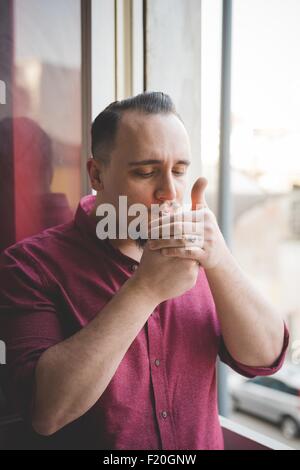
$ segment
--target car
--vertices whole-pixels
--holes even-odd
[[[285,438],[290,439],[300,436],[300,373],[299,368],[288,366],[278,372],[272,376],[262,376],[240,382],[233,382],[230,391],[234,410],[247,412],[279,425]]]

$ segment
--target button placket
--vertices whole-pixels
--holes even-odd
[[[130,266],[130,270],[133,272],[135,272],[136,271],[138,266],[134,264]]]
[[[175,430],[171,410],[169,409],[168,386],[166,379],[165,365],[163,359],[164,355],[162,334],[159,315],[159,314],[152,317],[150,322],[147,323],[149,342],[149,354],[152,359],[150,368],[155,402],[155,408],[163,449],[174,449],[177,447]]]

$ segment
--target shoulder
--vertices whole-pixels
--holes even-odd
[[[30,274],[34,277],[36,276],[41,277],[41,266],[47,266],[51,259],[60,258],[60,253],[64,253],[78,235],[74,222],[66,223],[46,230],[34,236],[29,237],[22,240],[4,250],[0,256],[0,273],[1,277],[9,276],[14,272]]]
[[[4,258],[14,256],[23,256],[28,255],[32,252],[41,250],[45,251],[50,248],[60,243],[60,241],[74,238],[76,233],[76,229],[73,222],[69,222],[69,223],[56,226],[48,229],[38,234],[24,239],[18,242],[4,250],[0,257]]]

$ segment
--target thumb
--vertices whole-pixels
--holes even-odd
[[[206,207],[207,207],[207,203],[205,199],[205,190],[207,186],[208,182],[206,178],[202,177],[199,177],[194,184],[191,193],[192,206],[192,210],[196,210],[198,205],[199,210],[199,206]]]

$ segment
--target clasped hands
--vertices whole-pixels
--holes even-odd
[[[191,210],[183,213],[176,212],[172,214],[160,215],[160,217],[151,221],[148,231],[149,240],[148,245],[150,250],[159,250],[163,256],[176,257],[194,260],[205,269],[210,269],[214,268],[225,259],[228,249],[218,225],[216,218],[212,211],[208,207],[205,198],[205,191],[207,184],[206,178],[199,177],[192,188],[191,196],[192,202]],[[157,239],[150,238],[155,233]],[[167,238],[163,235],[167,233]]]

